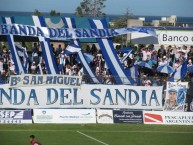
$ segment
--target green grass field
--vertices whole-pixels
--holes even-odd
[[[193,126],[178,126],[170,125],[172,126],[164,125],[143,125],[133,124],[135,125],[129,124],[114,124],[110,125],[98,124],[75,125],[69,124],[45,124],[47,125],[39,124],[33,124],[29,125],[0,125],[0,145],[29,145],[29,135],[33,134],[37,137],[35,138],[44,145],[193,145]]]

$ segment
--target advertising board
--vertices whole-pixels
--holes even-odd
[[[29,124],[27,123],[31,124],[32,122],[32,115],[31,110],[0,110],[0,123],[3,124]]]
[[[126,111],[118,110],[113,110],[113,115],[114,123],[122,123],[137,124],[143,124],[143,115],[142,111],[132,111],[124,110]]]
[[[95,109],[34,109],[34,115],[33,120],[34,118],[34,123],[68,123],[72,124],[87,123],[96,123],[96,113]]]
[[[97,123],[106,124],[113,124],[113,110],[103,109],[97,109]]]
[[[193,113],[191,112],[175,112],[169,111],[171,112],[167,111],[168,112],[164,111],[143,111],[144,123],[145,124],[160,124],[177,125],[193,125]]]

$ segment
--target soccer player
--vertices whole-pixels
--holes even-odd
[[[35,136],[34,135],[30,135],[30,145],[42,145],[42,144],[36,141],[35,140]]]

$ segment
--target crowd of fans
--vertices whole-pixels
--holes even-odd
[[[152,86],[163,85],[168,80],[171,75],[172,74],[159,73],[156,69],[160,66],[168,65],[172,67],[176,70],[183,64],[183,62],[187,61],[187,66],[191,66],[193,61],[193,46],[188,47],[184,45],[180,47],[173,46],[169,45],[166,49],[164,45],[161,45],[157,52],[153,45],[148,46],[150,47],[146,47],[142,45],[141,48],[137,47],[134,47],[133,50],[132,54],[123,63],[124,68],[130,67],[137,64],[142,61],[148,63],[151,68],[152,69],[141,67],[138,68],[139,72],[138,82],[137,80],[138,85]],[[193,76],[192,71],[189,71],[186,78],[190,78]],[[126,54],[120,53],[118,55],[120,59]]]
[[[178,47],[169,45],[166,49],[164,45],[161,45],[157,52],[153,45],[149,45],[147,48],[145,45],[138,46],[140,47],[135,46],[131,49],[133,49],[130,55],[122,62],[122,58],[128,53],[126,52],[122,52],[118,45],[116,48],[116,52],[118,57],[122,63],[124,69],[128,69],[133,66],[138,65],[139,62],[143,61],[148,63],[152,69],[138,66],[138,71],[139,75],[135,78],[132,78],[136,81],[137,85],[152,86],[161,86],[165,85],[169,78],[171,74],[157,73],[157,66],[168,65],[172,66],[176,70],[184,61],[188,61],[188,66],[191,66],[193,61],[193,46],[188,47],[184,45],[185,46]],[[72,75],[83,76],[83,80],[89,81],[85,78],[88,78],[84,74],[83,68],[78,59],[77,54],[67,55],[65,51],[66,46],[62,48],[63,47],[59,44],[57,48],[54,48],[53,44],[51,44],[55,60],[59,70],[60,74],[68,75]],[[116,76],[113,76],[110,71],[100,50],[93,43],[92,46],[88,45],[83,50],[83,51],[92,55],[93,59],[89,62],[91,67],[95,73],[98,78],[105,84],[115,84]],[[29,61],[28,70],[28,74],[47,74],[47,72],[43,56],[40,50],[40,46],[38,43],[34,43],[31,55],[28,55],[28,63]],[[14,63],[9,49],[3,46],[0,52],[0,83],[6,83],[10,75],[16,75]],[[188,72],[188,77],[192,77],[192,72]],[[20,56],[20,57],[24,64],[24,57]],[[25,43],[22,43],[22,45],[25,49]]]

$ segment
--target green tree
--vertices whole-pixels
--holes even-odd
[[[60,16],[60,13],[55,11],[56,10],[51,10],[50,13],[51,16]]]
[[[173,26],[173,25],[167,22],[165,23],[160,23],[159,26],[163,27],[172,26]]]
[[[147,22],[143,24],[145,25],[143,26],[153,26],[153,24],[149,22]]]
[[[33,15],[38,16],[42,16],[42,13],[38,11],[40,10],[35,9],[35,12],[34,10]]]
[[[76,9],[75,15],[81,17],[87,16],[88,17],[99,17],[107,15],[101,11],[103,10],[101,9],[105,8],[105,6],[104,1],[106,0],[82,0],[84,1],[80,3],[80,7],[79,5]]]
[[[127,26],[127,22],[129,18],[130,20],[133,16],[132,12],[131,14],[130,12],[128,8],[127,8],[125,13],[120,17],[116,19],[113,20],[111,24],[112,24],[111,27],[114,28],[126,28]]]
[[[115,19],[110,23],[110,27],[113,28],[126,28],[127,26],[127,22],[129,18],[130,20],[133,16],[133,15],[129,10],[128,8],[127,8],[125,13],[120,17],[116,19]],[[126,39],[127,35],[126,34],[124,35],[120,35],[116,37],[113,38],[113,41],[117,43],[122,43],[120,44],[125,45],[126,43]]]

